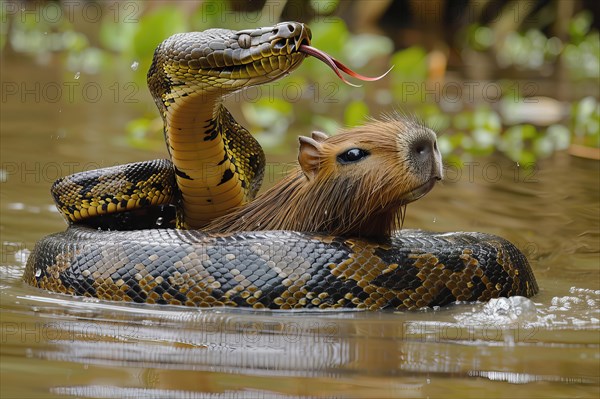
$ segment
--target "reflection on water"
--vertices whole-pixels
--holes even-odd
[[[556,308],[522,298],[494,301],[487,304],[459,305],[438,311],[393,313],[345,312],[303,312],[236,310],[203,310],[111,303],[70,298],[59,295],[42,293],[24,286],[13,276],[2,276],[12,282],[12,289],[2,291],[3,314],[2,331],[4,370],[7,379],[20,378],[22,364],[41,369],[40,379],[11,392],[45,389],[60,396],[107,397],[188,397],[190,392],[212,392],[217,397],[265,397],[277,394],[306,397],[324,397],[345,390],[359,397],[418,396],[446,396],[445,386],[457,395],[477,397],[477,389],[500,389],[521,394],[542,389],[548,393],[558,388],[566,395],[596,391],[598,382],[597,311],[600,299],[600,291],[573,289],[569,301],[557,299],[551,303],[580,303],[577,317],[564,315]],[[48,373],[45,368],[57,368],[69,373]]]
[[[2,397],[199,397],[203,398],[308,397],[481,397],[483,392],[491,396],[518,397],[598,397],[600,352],[599,211],[598,164],[560,154],[529,169],[502,158],[483,158],[458,169],[448,164],[446,181],[409,208],[405,227],[444,231],[473,230],[502,235],[514,242],[530,259],[542,292],[531,300],[498,301],[487,304],[465,304],[424,312],[282,312],[222,309],[204,310],[123,304],[77,299],[43,292],[24,285],[20,279],[28,252],[42,235],[64,229],[64,223],[51,204],[48,188],[56,176],[85,169],[92,162],[101,166],[166,156],[160,153],[132,149],[120,138],[125,122],[146,109],[105,102],[94,104],[39,103],[27,101],[2,104],[1,278],[0,282]],[[3,79],[20,79],[33,72],[23,65],[3,72]],[[290,132],[290,142],[311,127],[301,126]],[[295,143],[287,156],[286,161],[294,159]]]

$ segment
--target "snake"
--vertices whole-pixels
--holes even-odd
[[[28,259],[22,279],[31,286],[57,293],[115,301],[202,307],[225,306],[276,309],[387,309],[410,310],[517,295],[531,297],[539,290],[527,258],[509,241],[494,235],[475,232],[440,233],[402,229],[385,238],[352,237],[320,231],[245,231],[218,233],[203,230],[210,222],[255,199],[264,175],[265,155],[260,145],[248,131],[235,120],[222,101],[225,96],[248,87],[272,82],[294,71],[308,55],[327,63],[346,83],[340,71],[363,80],[374,80],[356,73],[322,51],[311,46],[311,31],[304,23],[284,22],[268,27],[239,30],[217,29],[177,34],[163,41],[156,49],[148,74],[148,85],[163,121],[169,159],[138,162],[79,173],[56,180],[50,192],[69,225],[65,231],[46,236],[37,242]]]

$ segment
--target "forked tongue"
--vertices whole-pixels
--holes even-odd
[[[357,79],[364,81],[376,81],[387,75],[392,70],[393,66],[383,74],[377,77],[369,77],[361,75],[355,72],[341,62],[335,59],[319,49],[306,45],[301,45],[298,50],[308,55],[310,55],[322,61],[331,68],[342,81],[347,84],[356,87],[361,87],[350,82],[341,74],[340,70]]]

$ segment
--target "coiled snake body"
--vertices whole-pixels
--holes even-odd
[[[23,280],[34,286],[57,292],[113,300],[209,307],[222,305],[280,309],[307,308],[415,309],[427,306],[445,305],[455,301],[484,301],[494,297],[518,295],[533,296],[538,288],[526,258],[508,240],[480,233],[436,233],[406,230],[372,241],[344,236],[286,231],[252,231],[213,235],[200,230],[213,220],[252,200],[260,187],[265,161],[261,147],[218,101],[226,94],[244,87],[269,82],[294,70],[308,53],[348,73],[342,64],[310,46],[310,31],[301,23],[281,23],[273,27],[242,31],[218,29],[172,36],[158,47],[148,75],[149,86],[164,121],[166,142],[171,159],[126,165],[59,178],[52,191],[56,204],[72,225],[66,231],[40,239],[29,258]],[[138,218],[117,212],[142,209],[150,212],[156,205],[175,204],[160,216],[169,219],[169,209],[176,208],[176,229],[152,228],[153,217]],[[113,231],[120,227],[140,228],[144,230]],[[88,226],[107,226],[111,230],[99,230]]]

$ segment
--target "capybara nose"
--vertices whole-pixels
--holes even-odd
[[[409,152],[409,155],[413,160],[418,169],[430,177],[439,180],[443,179],[443,171],[440,152],[437,145],[437,141],[434,135],[432,133],[431,137],[421,137],[411,144]]]

